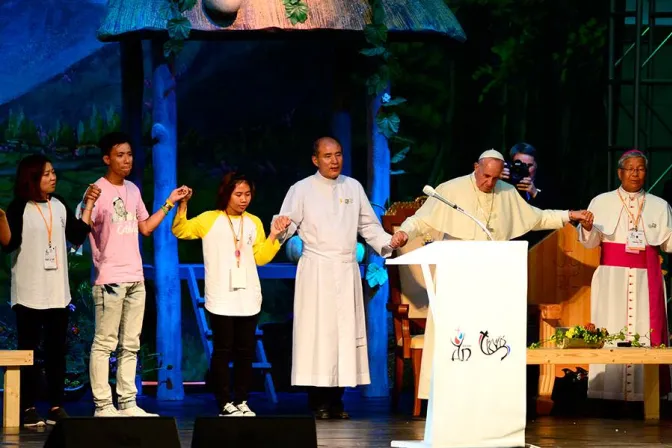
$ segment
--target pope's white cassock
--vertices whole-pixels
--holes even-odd
[[[586,248],[601,247],[601,262],[594,274],[591,286],[591,320],[596,326],[605,328],[611,333],[617,333],[626,327],[628,336],[637,333],[643,336],[654,330],[650,335],[652,346],[668,343],[665,291],[660,264],[658,247],[667,252],[672,252],[670,237],[672,233],[672,212],[667,202],[660,198],[643,192],[629,193],[620,188],[600,195],[592,200],[588,208],[594,215],[594,224],[590,233],[579,225],[579,239]],[[595,398],[635,401],[643,401],[643,369],[641,365],[592,365],[589,370],[588,397]],[[632,228],[644,232],[646,249],[634,252],[626,252],[626,242]],[[665,366],[660,377],[660,394],[669,392],[669,367]],[[637,215],[642,206],[641,218],[636,226],[633,220]]]
[[[293,222],[280,240],[288,239],[297,229],[303,244],[303,252],[297,267],[294,303],[293,347],[291,385],[329,387],[350,387],[370,383],[365,317],[360,270],[355,256],[358,232],[374,250],[384,256],[391,254],[390,244],[391,236],[384,231],[360,183],[354,179],[341,175],[335,180],[326,178],[318,173],[300,181],[291,187],[284,201],[279,215],[289,217]]]
[[[529,231],[559,229],[569,221],[569,211],[542,210],[529,205],[512,185],[503,181],[497,181],[492,192],[484,193],[477,188],[474,173],[466,176],[456,178],[439,185],[435,190],[443,197],[459,206],[484,224],[492,234],[494,240],[507,241],[525,234]],[[469,218],[435,199],[430,197],[417,212],[403,223],[400,229],[408,234],[410,240],[436,230],[444,234],[443,239],[476,240],[487,240],[486,234]],[[422,360],[418,398],[428,400],[433,360],[433,318],[430,310],[427,321]],[[493,152],[498,160],[502,156],[494,151],[487,151],[481,158]]]

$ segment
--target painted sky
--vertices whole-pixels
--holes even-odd
[[[96,39],[96,32],[105,11],[105,0],[1,0],[0,8],[0,105],[20,96],[53,77],[66,71],[68,67],[93,53],[104,45]]]

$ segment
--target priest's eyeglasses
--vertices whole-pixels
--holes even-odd
[[[626,172],[630,175],[637,173],[642,173],[642,174],[646,173],[646,168],[640,167],[638,168],[627,168],[629,169],[621,168],[621,169]]]

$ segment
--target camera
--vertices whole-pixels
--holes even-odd
[[[510,177],[509,182],[514,186],[519,184],[522,179],[529,176],[529,169],[528,165],[519,160],[516,160],[511,163],[506,163],[506,167],[508,168],[510,173]]]

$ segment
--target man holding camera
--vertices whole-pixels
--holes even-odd
[[[529,204],[539,208],[546,208],[549,204],[549,195],[538,188],[535,183],[536,179],[537,166],[536,157],[536,148],[527,143],[522,142],[514,145],[510,151],[511,163],[506,163],[500,178],[515,186],[521,195]]]

